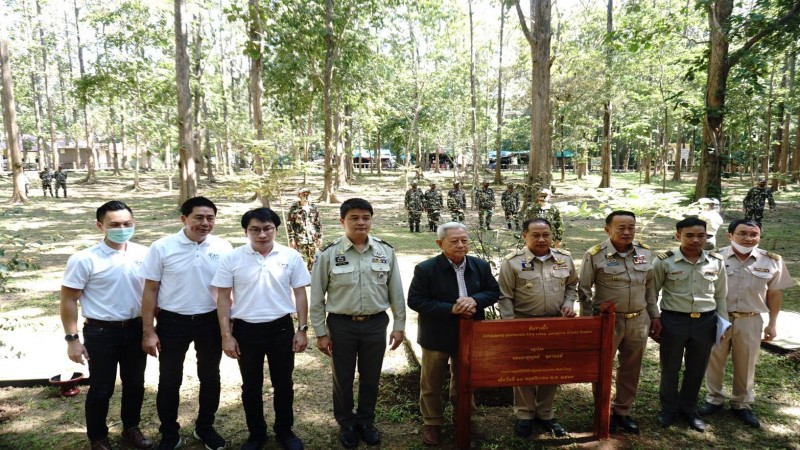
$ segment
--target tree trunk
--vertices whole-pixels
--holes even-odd
[[[92,184],[96,182],[95,162],[94,154],[90,140],[90,126],[88,120],[88,98],[81,98],[84,122],[84,134],[86,147],[88,151],[87,160],[87,175],[83,183]],[[79,9],[77,5],[77,0],[73,0],[76,24],[76,34],[80,76],[82,78],[86,75],[83,54],[83,47],[81,43],[80,32],[80,26]],[[80,151],[77,151],[78,162],[77,163],[78,169],[80,166]],[[79,148],[78,139],[76,135],[76,148]]]
[[[613,0],[607,0],[607,7],[606,16],[607,41],[605,49],[606,68],[605,77],[605,89],[607,97],[603,107],[603,144],[601,152],[601,180],[598,188],[606,188],[610,187],[611,168],[611,141],[612,137],[611,118],[612,105],[611,100],[612,61],[613,11]]]
[[[503,118],[503,105],[502,76],[504,27],[506,12],[506,6],[505,1],[500,0],[500,17],[499,48],[498,77],[497,75],[497,96],[496,129],[496,155],[495,178],[495,184],[501,184],[502,181],[501,172],[502,134]],[[438,170],[438,159],[437,161],[437,172]],[[437,150],[437,159],[438,157],[438,148]]]
[[[527,179],[525,202],[531,197],[531,192],[551,184],[552,149],[550,127],[550,76],[551,4],[550,0],[530,0],[531,21],[534,28],[530,30],[518,0],[516,7],[522,28],[530,47],[531,55],[531,143]]]
[[[258,0],[249,0],[249,7],[250,19],[248,29],[248,53],[250,57],[249,88],[252,121],[256,136],[256,140],[260,143],[255,150],[253,160],[254,172],[258,175],[264,175],[264,165],[261,148],[264,139],[263,122],[263,53],[262,38],[263,29],[261,21],[260,5]],[[264,207],[269,207],[269,198],[258,191],[255,194],[255,199],[259,199]]]
[[[326,50],[325,63],[323,77],[323,85],[324,89],[323,96],[324,140],[324,178],[323,189],[320,197],[320,201],[330,203],[337,203],[338,201],[335,196],[333,183],[334,169],[332,163],[333,150],[332,145],[333,131],[332,116],[333,114],[331,102],[333,76],[334,52],[335,54],[333,28],[333,0],[326,0],[326,32],[325,36]]]
[[[674,167],[672,181],[681,181],[681,175],[682,169],[681,165],[682,161],[682,144],[683,146],[682,137],[682,121],[678,120],[676,138],[676,146],[674,154]]]
[[[762,161],[762,166],[761,168],[763,177],[768,181],[769,181],[771,147],[772,139],[772,122],[773,112],[772,114],[774,96],[773,98],[774,84],[774,64],[771,73],[768,95],[768,105],[766,115],[766,130],[764,142],[764,153]]]
[[[789,155],[791,115],[791,109],[787,108],[784,118],[783,130],[781,142],[781,151],[780,172],[782,176],[779,184],[785,188],[789,175]],[[796,54],[787,54],[787,64],[789,71],[786,88],[789,92],[789,98],[794,98],[794,86],[795,70]]]
[[[50,91],[49,83],[48,58],[47,48],[44,35],[43,26],[41,20],[41,9],[39,0],[36,0],[37,18],[41,50],[41,54],[43,75],[45,95],[47,107],[50,143],[50,149],[52,154],[54,169],[58,167],[59,163],[59,157],[56,145],[56,140],[54,114],[54,104]]]
[[[792,159],[791,170],[791,179],[793,183],[798,183],[800,180],[800,108],[797,108],[796,130],[795,145],[794,151]]]
[[[481,160],[478,146],[477,135],[477,107],[476,86],[475,65],[474,42],[473,12],[472,7],[472,0],[468,0],[470,35],[470,77],[471,109],[470,113],[471,127],[471,132],[470,136],[472,149],[473,175],[473,186],[478,186],[478,177]],[[499,166],[499,159],[497,162]]]
[[[188,52],[188,26],[184,23],[185,5],[184,0],[174,0],[175,30],[175,42],[176,54],[175,58],[177,94],[177,109],[179,157],[180,193],[178,205],[197,195],[197,184],[192,137],[192,113],[190,85],[190,64]]]
[[[193,147],[195,150],[195,165],[199,173],[198,176],[206,175],[206,168],[203,163],[204,153],[202,150],[202,137],[204,133],[203,128],[207,126],[203,119],[202,112],[204,99],[204,95],[202,83],[202,74],[203,70],[202,61],[202,41],[203,39],[201,30],[202,14],[196,14],[194,24],[192,41],[192,50],[193,64],[191,77],[193,81],[189,83],[192,87],[192,97],[193,105],[192,109],[193,117]]]
[[[664,131],[662,136],[663,140],[662,155],[661,154],[662,172],[662,192],[665,193],[666,191],[666,175],[668,167],[668,163],[667,160],[669,152],[669,119],[668,110],[666,107],[664,110]]]
[[[344,132],[344,146],[345,162],[344,160],[345,177],[344,182],[348,184],[352,181],[353,173],[353,163],[352,159],[353,143],[353,123],[352,108],[349,103],[345,105]]]
[[[19,141],[13,86],[13,82],[8,44],[8,40],[2,39],[0,42],[0,72],[2,75],[2,101],[3,121],[6,134],[6,143],[9,151],[9,155],[13,180],[12,185],[12,193],[9,203],[27,203],[27,197],[25,193],[24,173],[24,169]]]

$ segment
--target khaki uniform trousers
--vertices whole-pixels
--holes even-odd
[[[441,392],[448,370],[448,362],[450,366],[450,376],[449,399],[455,408],[457,398],[458,362],[456,356],[448,353],[422,348],[422,355],[420,385],[420,409],[425,425],[431,425],[440,426],[444,425],[444,408]],[[473,410],[476,409],[473,395],[471,402]]]
[[[614,348],[618,353],[618,365],[616,373],[615,395],[612,400],[612,413],[617,415],[628,416],[636,396],[644,352],[648,341],[650,318],[646,311],[642,311],[638,317],[627,319],[618,313],[615,323]]]
[[[536,386],[516,386],[513,388],[514,396],[514,413],[518,419],[529,420],[536,418],[546,420],[550,420],[554,417],[553,408],[554,399],[557,391],[558,385],[538,385]]]
[[[732,394],[729,399],[732,409],[749,409],[754,400],[753,388],[754,384],[755,367],[759,356],[763,323],[762,315],[757,315],[750,317],[742,317],[731,320],[732,326],[729,331],[730,338],[713,347],[706,373],[707,387],[707,392],[706,400],[710,403],[717,405],[723,404],[726,397],[723,387],[723,383],[727,359],[729,354],[732,356],[733,369]]]

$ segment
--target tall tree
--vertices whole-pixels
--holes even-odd
[[[179,140],[179,157],[180,195],[178,201],[179,205],[188,199],[197,196],[197,182],[192,131],[192,101],[189,81],[190,77],[190,63],[188,51],[188,25],[184,22],[185,12],[185,0],[174,0],[175,63],[177,92],[177,113]]]
[[[17,127],[16,108],[14,100],[13,82],[10,59],[8,42],[5,38],[0,41],[0,72],[2,75],[2,99],[3,121],[6,134],[6,142],[8,147],[13,177],[13,188],[10,203],[27,203],[27,198],[25,193],[24,170],[19,142],[19,135]],[[5,29],[0,35],[5,36]]]
[[[472,157],[473,171],[472,178],[473,186],[478,186],[479,169],[481,165],[481,161],[477,137],[477,106],[476,83],[475,65],[474,32],[472,0],[468,0],[470,36],[470,58],[469,62],[470,76],[470,141],[472,151]],[[499,159],[496,163],[500,165]]]
[[[525,200],[526,204],[531,197],[531,191],[543,186],[549,186],[551,182],[552,151],[550,120],[551,115],[550,94],[550,73],[551,9],[552,5],[550,0],[530,0],[530,20],[533,27],[529,27],[518,0],[515,5],[522,29],[530,48],[531,66],[531,101],[530,108],[531,130],[530,149]]]
[[[85,95],[80,99],[82,105],[84,124],[84,132],[85,142],[87,149],[87,175],[83,182],[90,183],[97,182],[95,167],[96,163],[94,155],[93,143],[90,140],[91,136],[88,112],[88,106],[89,100]],[[80,27],[80,8],[78,7],[77,0],[73,0],[74,9],[76,24],[76,33],[79,67],[79,71],[81,78],[86,76],[83,51],[84,47],[81,42]],[[80,148],[79,141],[76,136],[75,142],[76,148],[76,152],[78,156],[78,166],[80,166]]]
[[[601,180],[598,188],[606,188],[610,187],[611,164],[611,135],[612,131],[611,122],[612,102],[611,104],[612,76],[611,72],[613,60],[613,0],[607,0],[606,19],[606,48],[605,61],[606,71],[604,79],[605,81],[605,92],[606,98],[603,105],[603,138],[601,156]]]
[[[44,27],[42,20],[42,15],[40,1],[36,0],[37,21],[41,55],[44,87],[44,92],[46,100],[50,142],[49,148],[51,152],[54,168],[59,166],[59,159],[58,150],[56,147],[56,137],[54,113],[54,102],[51,93],[49,81],[48,60],[49,60],[45,38]]]

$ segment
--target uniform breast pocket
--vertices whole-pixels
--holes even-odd
[[[747,269],[750,274],[761,280],[768,280],[772,279],[773,275],[768,269],[764,269],[756,267],[748,267]]]
[[[648,263],[649,264],[640,264],[634,265],[634,272],[633,277],[634,275],[635,280],[631,280],[639,284],[646,284],[647,276],[648,272],[652,270],[652,265]]]
[[[390,267],[388,263],[378,263],[374,262],[371,264],[372,276],[373,280],[378,284],[387,284]]]
[[[516,288],[522,290],[530,290],[538,287],[542,284],[542,280],[541,276],[538,272],[534,271],[521,271],[517,277]]]
[[[335,266],[331,270],[330,283],[334,285],[350,285],[355,284],[354,274],[355,268],[352,264],[345,264],[347,265]]]
[[[676,271],[667,273],[666,279],[665,283],[670,290],[675,291],[677,287],[686,283],[688,279],[689,273],[688,271]]]
[[[552,275],[554,283],[552,283],[551,290],[556,292],[564,290],[566,283],[570,273],[566,268],[561,270],[553,270]]]
[[[608,286],[612,287],[619,286],[627,286],[629,282],[629,277],[623,264],[619,262],[608,262],[603,265],[599,275],[604,283]]]

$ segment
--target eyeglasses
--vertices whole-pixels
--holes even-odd
[[[276,227],[272,226],[268,226],[268,227],[261,228],[257,227],[251,227],[247,229],[248,233],[255,235],[259,235],[263,232],[264,233],[269,234],[275,230],[276,230]]]

